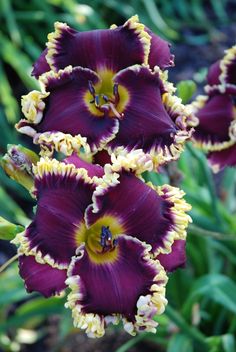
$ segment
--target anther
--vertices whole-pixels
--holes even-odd
[[[118,103],[120,99],[118,89],[118,85],[116,82],[113,87],[113,94],[115,98],[115,102],[114,100],[115,105],[118,104]]]
[[[106,95],[102,94],[102,97],[105,102],[109,102],[109,99]]]
[[[113,241],[111,231],[109,230],[109,226],[105,227],[106,226],[102,226],[100,242],[100,244],[102,247],[102,252],[112,251],[117,244],[117,240],[115,238]]]
[[[95,106],[98,107],[99,107],[99,95],[95,95],[95,100],[94,98],[95,102]]]
[[[93,97],[95,97],[95,89],[94,88],[91,80],[89,80],[88,83],[88,87],[90,92]]]

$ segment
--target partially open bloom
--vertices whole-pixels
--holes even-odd
[[[55,31],[48,36],[47,48],[42,54],[34,66],[33,75],[40,80],[42,92],[34,91],[22,97],[22,110],[26,118],[20,121],[17,125],[18,130],[33,137],[35,142],[41,145],[48,155],[54,150],[61,151],[67,155],[77,151],[82,147],[86,150],[94,153],[105,148],[110,153],[127,153],[134,149],[142,148],[144,152],[152,156],[155,166],[177,158],[182,150],[185,140],[191,136],[191,126],[195,125],[190,111],[182,105],[180,100],[173,95],[173,88],[164,77],[162,70],[173,65],[173,57],[170,53],[169,44],[140,23],[137,16],[133,16],[122,26],[113,26],[107,30],[97,30],[86,32],[78,32],[63,23],[55,23]]]
[[[208,157],[210,164],[215,172],[217,172],[227,166],[236,166],[236,104],[236,46],[234,46],[227,50],[225,55],[222,60],[218,61],[210,67],[207,79],[209,84],[205,87],[206,94],[208,95],[198,96],[195,102],[192,103],[195,113],[199,120],[199,124],[196,128],[195,132],[193,136],[196,144],[208,152]]]
[[[170,271],[185,263],[184,248],[187,226],[190,219],[186,212],[191,208],[183,199],[184,193],[178,189],[167,185],[155,187],[135,176],[127,162],[121,159],[112,165],[106,165],[104,170],[97,165],[87,164],[74,156],[63,162],[46,158],[39,161],[33,168],[35,183],[34,193],[37,199],[37,207],[34,219],[22,234],[18,234],[14,242],[19,245],[20,263],[20,274],[24,279],[28,291],[38,291],[47,297],[59,293],[69,285],[70,291],[66,307],[71,308],[75,326],[85,330],[88,336],[99,337],[104,334],[106,325],[110,323],[115,324],[122,320],[126,331],[132,334],[144,330],[154,332],[157,324],[153,319],[153,315],[162,313],[167,302],[165,296],[165,287],[167,280],[165,270]]]

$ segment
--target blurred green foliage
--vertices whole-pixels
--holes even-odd
[[[167,291],[169,303],[165,313],[158,318],[160,325],[156,335],[144,333],[132,338],[118,348],[115,352],[127,352],[136,344],[150,342],[156,346],[156,350],[170,352],[235,352],[236,318],[235,282],[236,276],[236,223],[235,219],[236,207],[235,196],[236,174],[234,169],[228,169],[218,176],[213,177],[204,155],[189,144],[178,162],[160,174],[149,174],[145,177],[157,185],[169,182],[176,182],[186,191],[186,198],[192,206],[193,225],[190,226],[187,244],[188,263],[185,270],[179,270],[170,275]],[[88,30],[94,28],[106,28],[113,23],[121,23],[129,17],[137,13],[142,21],[153,30],[171,41],[189,43],[198,45],[206,42],[216,31],[218,25],[230,23],[229,14],[226,10],[231,1],[223,0],[214,1],[194,0],[155,0],[99,0],[78,2],[74,0],[34,0],[28,1],[0,0],[0,19],[1,23],[0,42],[0,153],[4,154],[7,144],[30,143],[15,132],[14,125],[20,118],[20,96],[29,90],[37,87],[36,81],[30,77],[31,65],[37,58],[45,45],[47,34],[53,30],[53,22],[63,21],[80,30]],[[69,311],[64,309],[64,298],[51,298],[47,300],[35,294],[28,295],[18,274],[17,264],[13,265],[0,274],[0,350],[8,352],[20,351],[22,342],[31,344],[45,336],[47,332],[43,324],[53,313],[60,316],[58,335],[54,351],[59,351],[66,338],[74,332]],[[26,225],[32,213],[33,202],[25,189],[6,177],[0,169],[0,216],[20,225]],[[178,84],[178,93],[186,103],[195,90],[194,83],[189,81]],[[23,338],[25,330],[29,339]],[[188,34],[184,33],[187,27]]]

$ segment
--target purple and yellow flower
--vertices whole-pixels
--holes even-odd
[[[184,264],[185,259],[184,250],[187,226],[190,218],[186,213],[190,208],[183,198],[184,193],[178,189],[167,185],[155,187],[135,176],[134,171],[136,167],[134,161],[129,163],[120,157],[111,165],[106,165],[104,176],[98,165],[94,166],[72,156],[64,162],[46,158],[40,160],[33,168],[35,184],[34,193],[37,199],[37,206],[34,219],[22,234],[18,234],[14,242],[19,245],[20,263],[20,273],[24,280],[28,291],[37,291],[47,297],[60,293],[68,286],[70,290],[66,306],[71,308],[75,326],[85,330],[88,336],[99,337],[104,334],[106,325],[110,323],[115,324],[122,320],[126,331],[132,334],[144,330],[154,332],[157,324],[153,319],[153,315],[162,313],[167,302],[165,296],[165,287],[167,280],[165,269],[171,271]]]
[[[196,101],[192,103],[194,111],[199,120],[199,124],[195,129],[193,137],[195,142],[199,147],[204,149],[208,154],[208,160],[214,172],[217,172],[227,166],[236,166],[236,107],[235,103],[236,93],[236,46],[234,46],[227,50],[225,55],[222,60],[218,61],[210,67],[207,79],[208,84],[205,88],[207,95],[202,95],[197,97]]]
[[[183,143],[191,136],[191,128],[194,124],[191,113],[173,93],[174,88],[167,81],[163,70],[173,65],[173,57],[170,53],[169,44],[140,23],[137,16],[133,16],[122,26],[113,26],[107,30],[97,30],[86,32],[79,32],[62,23],[55,23],[55,32],[49,34],[47,48],[42,54],[34,66],[33,75],[38,78],[42,88],[42,92],[35,90],[22,98],[22,110],[26,118],[20,121],[16,126],[19,131],[33,137],[35,143],[40,144],[48,154],[54,150],[61,151],[68,155],[78,150],[82,147],[93,154],[105,148],[110,153],[128,153],[134,149],[141,149],[152,157],[155,165],[177,158],[183,149]]]

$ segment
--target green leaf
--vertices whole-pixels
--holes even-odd
[[[196,84],[191,80],[184,80],[186,81],[181,81],[181,82],[177,84],[177,94],[182,100],[183,104],[185,104],[189,102],[189,101],[192,97],[196,90]]]
[[[184,334],[179,333],[174,335],[173,335],[169,342],[167,352],[193,352],[193,345],[191,340],[188,336]]]
[[[235,337],[231,334],[226,334],[222,336],[222,343],[224,350],[224,352],[235,352],[236,348],[235,343]]]
[[[197,301],[202,297],[207,297],[234,313],[236,313],[236,303],[235,299],[236,285],[230,278],[224,275],[220,274],[210,274],[202,277],[196,281],[189,296],[189,297],[185,303],[183,312],[185,317],[187,313],[190,315],[193,304]]]
[[[204,351],[205,352],[207,347],[206,338],[202,333],[193,326],[189,325],[188,323],[180,313],[172,307],[170,305],[167,305],[165,313],[170,319],[173,322],[180,328],[182,332],[200,344],[202,348],[202,352]]]

